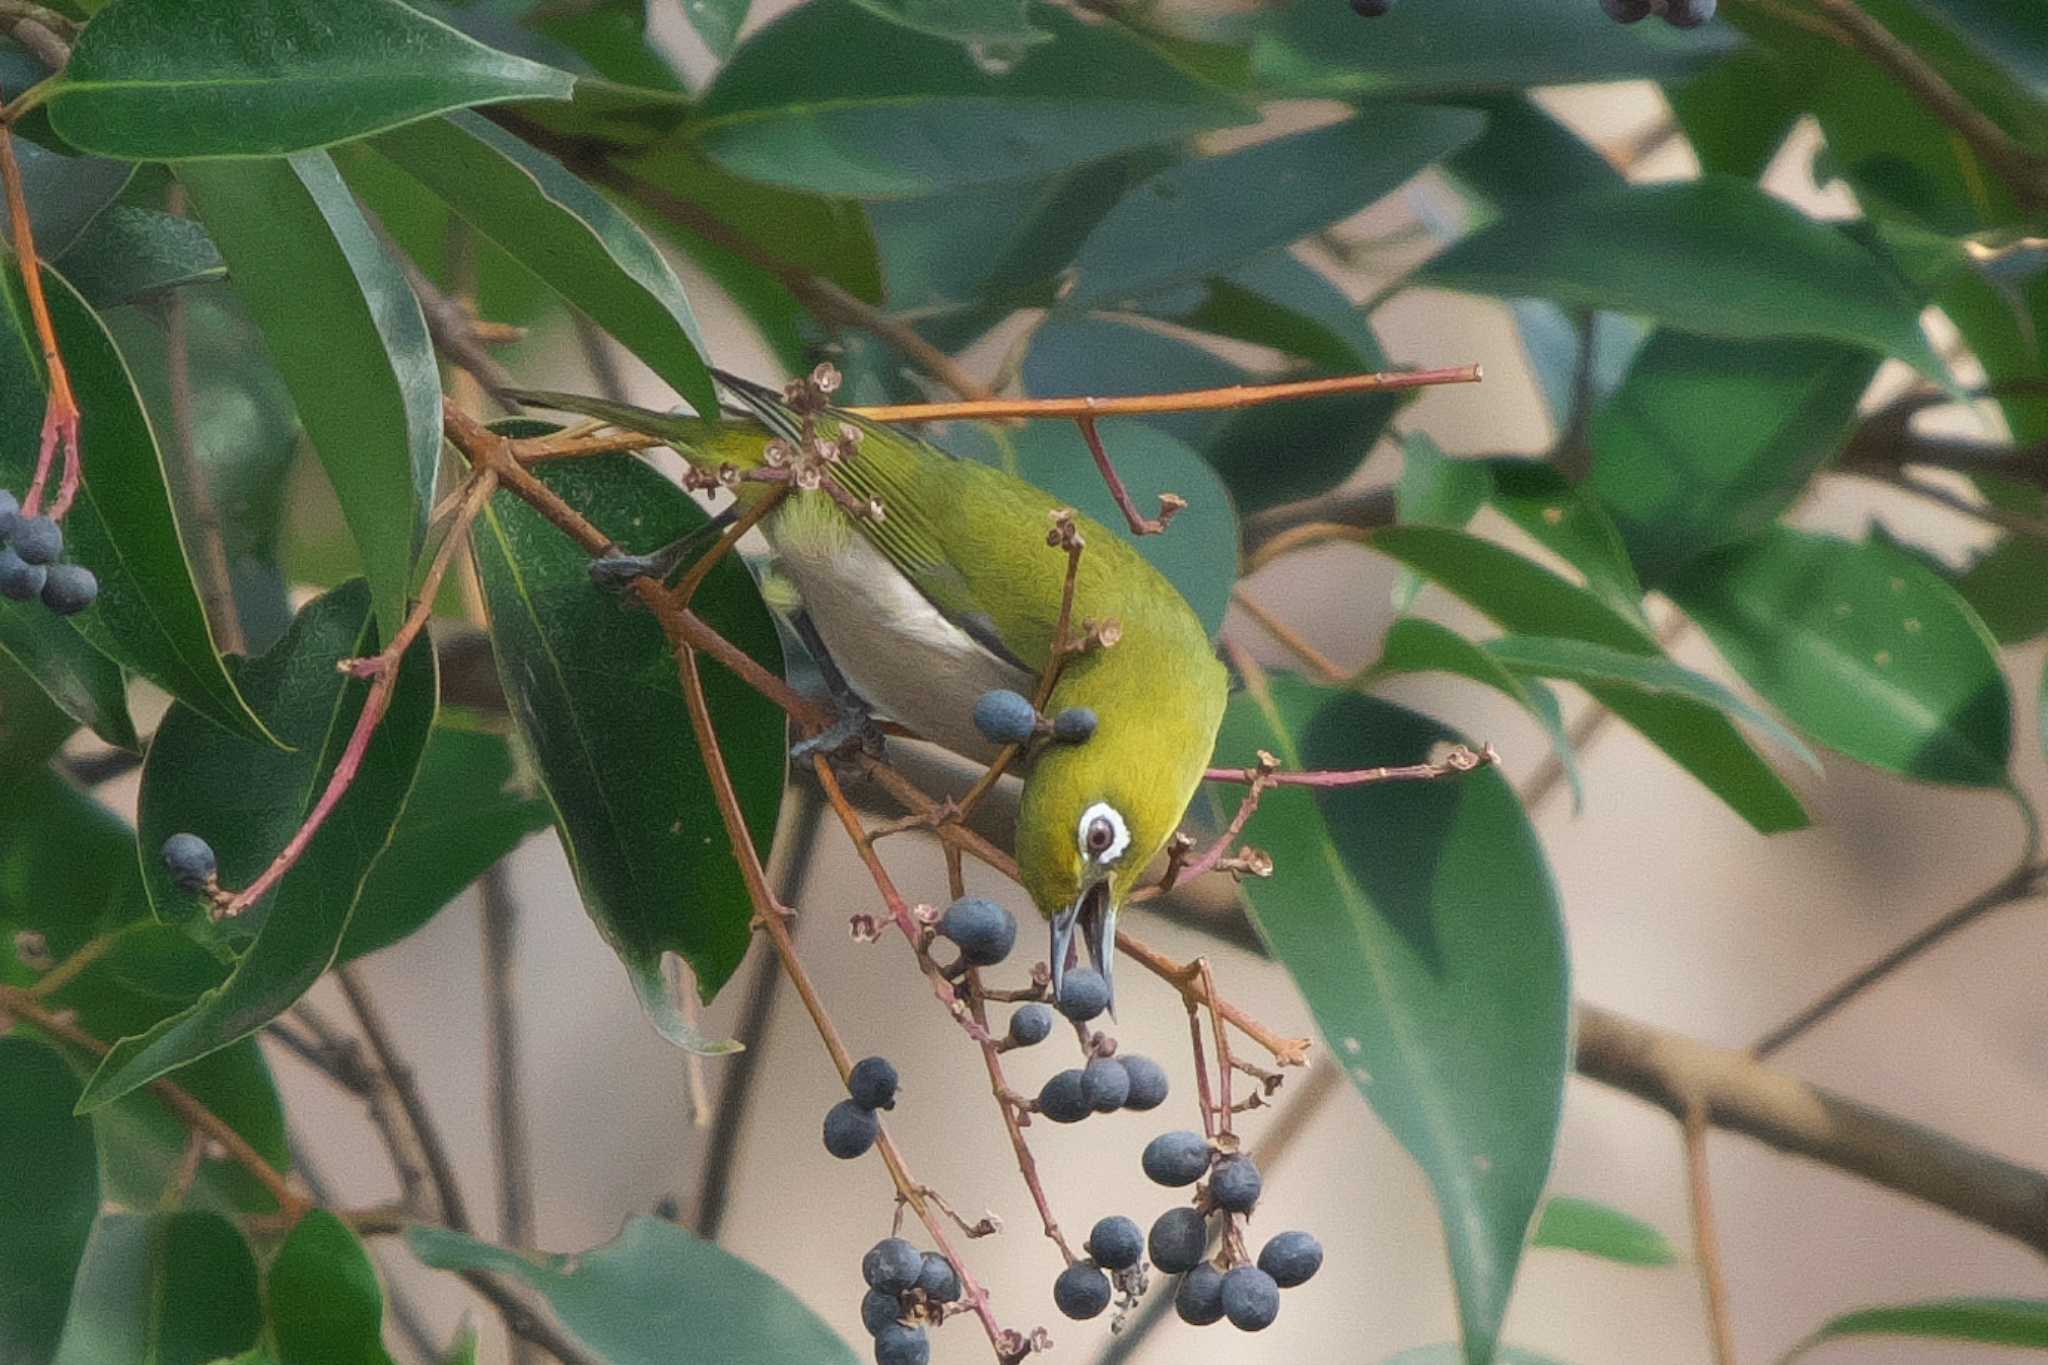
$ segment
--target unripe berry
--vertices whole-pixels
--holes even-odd
[[[893,1109],[899,1084],[898,1073],[891,1063],[878,1055],[861,1059],[852,1067],[847,1082],[849,1093],[854,1103],[866,1109]]]
[[[1080,1069],[1069,1069],[1058,1073],[1046,1081],[1038,1096],[1039,1111],[1054,1122],[1063,1124],[1078,1122],[1093,1111],[1086,1096],[1084,1074]]]
[[[1204,1216],[1192,1207],[1181,1206],[1166,1211],[1153,1224],[1148,1237],[1148,1252],[1151,1263],[1164,1273],[1179,1274],[1191,1271],[1203,1260],[1207,1245],[1207,1231]]]
[[[1084,1095],[1093,1111],[1101,1113],[1113,1112],[1123,1106],[1130,1090],[1130,1079],[1123,1063],[1113,1057],[1097,1057],[1088,1062],[1083,1071]]]
[[[875,1338],[875,1359],[878,1365],[927,1365],[930,1360],[930,1345],[926,1330],[897,1323],[886,1327]]]
[[[1031,1046],[1043,1041],[1051,1032],[1053,1021],[1052,1011],[1044,1004],[1029,1003],[1019,1007],[1011,1016],[1009,1024],[1009,1039],[1017,1046]]]
[[[31,601],[39,595],[47,576],[47,570],[41,565],[28,563],[10,547],[0,548],[0,595],[16,601]]]
[[[1067,744],[1077,744],[1085,742],[1093,736],[1098,727],[1099,721],[1095,711],[1086,707],[1070,707],[1059,712],[1054,718],[1052,724],[1052,737],[1057,742]]]
[[[1086,1242],[1086,1249],[1099,1266],[1112,1271],[1126,1270],[1137,1264],[1144,1252],[1144,1235],[1134,1221],[1120,1214],[1103,1217],[1095,1224]]]
[[[1165,1101],[1169,1092],[1168,1078],[1162,1067],[1151,1059],[1140,1055],[1118,1054],[1129,1080],[1130,1088],[1124,1103],[1125,1108],[1135,1111],[1148,1111],[1157,1107]]]
[[[824,1145],[830,1154],[841,1159],[853,1159],[863,1155],[872,1147],[879,1134],[878,1122],[873,1111],[849,1099],[838,1102],[828,1110],[823,1126]]]
[[[1108,1305],[1113,1294],[1109,1278],[1092,1263],[1084,1261],[1070,1266],[1060,1274],[1054,1285],[1054,1300],[1061,1312],[1070,1318],[1084,1320],[1098,1316]]]
[[[1304,1283],[1314,1276],[1322,1263],[1324,1252],[1316,1238],[1304,1231],[1290,1230],[1275,1235],[1260,1252],[1257,1261],[1258,1268],[1269,1274],[1280,1288],[1291,1288]]]
[[[21,559],[30,564],[43,565],[51,564],[62,558],[63,538],[61,527],[48,516],[17,517],[11,538],[12,546]]]
[[[897,1324],[902,1315],[899,1297],[869,1288],[864,1294],[861,1305],[861,1318],[864,1327],[871,1336],[877,1336],[889,1327]]]
[[[885,1294],[899,1295],[913,1287],[919,1280],[923,1267],[923,1254],[908,1241],[899,1237],[890,1237],[878,1242],[864,1255],[862,1265],[863,1276],[870,1288]]]
[[[1207,1326],[1219,1321],[1224,1315],[1222,1300],[1223,1273],[1211,1264],[1202,1261],[1184,1275],[1175,1296],[1175,1310],[1182,1320],[1196,1326]]]
[[[937,933],[958,945],[964,961],[976,966],[991,966],[1002,962],[1014,946],[1017,930],[1016,921],[1007,909],[983,897],[962,897],[947,908],[937,927]]]
[[[1250,1213],[1256,1204],[1262,1189],[1262,1178],[1254,1163],[1246,1156],[1231,1156],[1217,1163],[1210,1177],[1210,1194],[1220,1208],[1233,1213]]]
[[[1270,1325],[1276,1319],[1279,1308],[1279,1287],[1270,1275],[1256,1267],[1240,1265],[1225,1273],[1221,1289],[1223,1311],[1233,1325],[1244,1331],[1259,1331]]]
[[[48,567],[40,598],[45,607],[59,616],[69,616],[82,611],[93,603],[99,592],[98,580],[89,568],[73,563],[59,563]]]
[[[1156,1183],[1170,1187],[1180,1187],[1194,1183],[1208,1170],[1211,1158],[1210,1146],[1201,1134],[1186,1130],[1179,1130],[1161,1134],[1150,1141],[1142,1153],[1141,1164],[1146,1175]]]
[[[959,1299],[964,1291],[959,1275],[953,1266],[942,1253],[927,1250],[923,1255],[923,1263],[917,1287],[924,1291],[928,1298],[936,1302],[949,1303]]]
[[[973,713],[973,721],[976,727],[989,742],[1000,745],[1023,744],[1032,737],[1036,730],[1037,713],[1029,699],[1016,692],[1005,689],[992,689],[978,698]]]
[[[189,833],[175,833],[166,840],[161,849],[161,857],[172,880],[181,890],[202,891],[217,874],[217,861],[214,852],[204,839]]]
[[[1057,1007],[1061,1013],[1075,1022],[1087,1022],[1097,1017],[1107,1009],[1110,999],[1110,988],[1106,979],[1096,970],[1089,968],[1077,968],[1064,974]]]

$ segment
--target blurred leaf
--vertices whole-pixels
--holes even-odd
[[[1400,523],[1434,525],[1461,530],[1485,503],[1493,485],[1486,461],[1447,456],[1427,434],[1416,430],[1402,436],[1403,468],[1396,492],[1396,517]],[[1405,612],[1413,605],[1424,581],[1415,571],[1405,569],[1392,594],[1396,608]]]
[[[307,152],[285,160],[183,164],[178,174],[226,261],[237,293],[247,303],[341,502],[372,589],[379,626],[389,636],[404,620],[410,577],[432,498],[441,445],[439,373],[424,320],[402,272],[385,252],[327,155]]]
[[[569,75],[484,46],[394,0],[359,0],[341,9],[313,0],[120,0],[87,26],[49,96],[51,122],[70,143],[89,151],[132,160],[274,155],[345,141],[452,108],[507,99],[566,99],[574,82]]]
[[[158,1215],[108,1212],[95,1221],[78,1276],[55,1365],[195,1365],[240,1352],[254,1343],[262,1326],[256,1265],[239,1231],[220,1214],[193,1212]]]
[[[651,1022],[670,1040],[695,1052],[733,1049],[698,1037],[671,999],[660,965],[665,951],[688,960],[706,1002],[722,987],[750,946],[752,907],[721,825],[671,656],[659,626],[648,613],[592,583],[586,553],[510,493],[499,493],[470,533],[504,688],[555,811],[557,827],[587,911],[623,962]],[[538,475],[632,553],[649,552],[704,524],[705,516],[681,489],[641,462],[585,461],[541,468]],[[758,848],[772,835],[784,778],[786,727],[781,710],[721,668],[706,668],[703,681],[724,757]],[[728,560],[707,578],[692,607],[728,640],[772,669],[781,662],[774,626],[745,570]]]
[[[680,91],[682,85],[673,68],[647,36],[647,0],[587,0],[570,8],[539,8],[528,11],[522,22],[536,32],[562,45],[610,82],[639,87]],[[700,2],[684,4],[684,11],[717,57],[728,55],[698,21],[702,16],[719,32],[735,32],[745,13],[745,4]]]
[[[1363,23],[1347,6],[1305,3],[1262,12],[1252,40],[1252,78],[1264,96],[1329,96],[1349,99],[1473,93],[1640,77],[1668,77],[1687,73],[1732,46],[1736,38],[1719,25],[1684,34],[1654,24],[1618,27],[1591,4],[1500,5],[1494,0],[1434,0],[1423,6],[1398,5],[1391,13]]]
[[[2048,632],[2048,593],[2041,590],[2048,581],[2048,543],[2016,533],[2003,538],[1954,581],[1955,588],[1986,625],[2000,645],[2020,644]]]
[[[1953,279],[1936,302],[1959,330],[1984,369],[1987,384],[1996,388],[1999,404],[2016,443],[2026,445],[2048,440],[2048,395],[2036,383],[2043,369],[2043,345],[2048,343],[2048,271],[2022,284],[2001,289],[1973,270]]]
[[[1470,102],[1485,117],[1483,134],[1452,153],[1444,168],[1493,207],[1619,186],[1624,178],[1599,151],[1522,92]]]
[[[1244,896],[1262,935],[1308,999],[1331,1055],[1431,1178],[1448,1242],[1466,1356],[1473,1365],[1492,1360],[1525,1238],[1551,1164],[1569,1058],[1569,978],[1560,910],[1547,864],[1516,796],[1498,771],[1482,770],[1453,780],[1314,791],[1297,787],[1270,790],[1244,831],[1246,839],[1274,856],[1274,876],[1244,883]],[[1350,768],[1421,761],[1435,744],[1459,738],[1433,722],[1388,703],[1278,677],[1253,684],[1229,706],[1218,747],[1219,763],[1240,764],[1269,749],[1289,768]],[[1212,809],[1227,818],[1236,794],[1211,793]]]
[[[564,1327],[610,1365],[671,1365],[679,1342],[689,1342],[692,1353],[721,1365],[855,1365],[854,1352],[793,1294],[757,1268],[665,1221],[636,1215],[614,1242],[574,1255],[542,1255],[497,1247],[442,1229],[416,1225],[407,1232],[407,1243],[422,1262],[442,1270],[481,1269],[508,1276],[538,1291]]]
[[[886,198],[920,195],[956,186],[1036,178],[1077,164],[1248,118],[1250,112],[1217,89],[1189,76],[1119,26],[1086,24],[1045,4],[1030,12],[1058,41],[1033,46],[1002,76],[990,74],[954,43],[912,34],[846,0],[815,0],[775,21],[743,46],[709,89],[688,131],[719,164],[742,176],[824,193]],[[789,79],[796,69],[810,74],[800,86]]]
[[[1545,199],[1508,210],[1500,221],[1453,245],[1411,277],[1411,282],[1483,294],[1544,297],[1569,305],[1641,313],[1687,330],[1744,340],[1789,336],[1824,337],[1896,355],[1939,380],[1947,373],[1919,330],[1918,311],[1880,261],[1845,236],[1740,179],[1716,176],[1696,181],[1640,185]]]
[[[147,913],[147,901],[140,887],[132,834],[125,822],[46,765],[13,774],[0,788],[0,924],[10,930],[31,929],[44,934],[53,957],[64,958],[99,933],[131,922]]]
[[[165,465],[124,363],[100,321],[55,273],[45,272],[46,295],[79,405],[85,478],[65,525],[66,557],[91,567],[101,584],[93,606],[65,624],[102,652],[154,681],[219,725],[244,735],[264,737],[264,729],[238,694],[217,652],[180,539],[177,516],[167,493]],[[6,295],[15,325],[0,354],[0,486],[24,490],[31,479],[45,407],[40,347],[33,337],[17,274],[10,262]],[[113,689],[105,673],[47,627],[4,630],[10,654],[16,646],[66,665],[68,704],[79,704],[91,688],[99,718],[117,730],[126,723],[110,713]],[[3,614],[17,619],[38,606],[9,604]]]
[[[1998,1298],[1953,1298],[1858,1310],[1833,1318],[1782,1358],[1788,1363],[1824,1343],[1849,1337],[1890,1336],[2048,1349],[2048,1301]]]
[[[1876,543],[1857,544],[1781,527],[1697,561],[1666,589],[1750,685],[1804,733],[1854,759],[1923,780],[1981,786],[2002,785],[2011,744],[2010,700],[1989,633],[1949,584],[1907,554]]]
[[[992,48],[1006,51],[1050,40],[1051,35],[1030,22],[1028,0],[854,0],[863,9],[916,32],[981,48]]]
[[[1596,405],[1619,389],[1633,360],[1651,331],[1648,325],[1636,318],[1608,311],[1567,310],[1540,298],[1516,298],[1508,301],[1524,351],[1557,432],[1568,431],[1583,387]],[[1590,324],[1591,382],[1582,386],[1579,373],[1583,351],[1588,347],[1581,331]]]
[[[297,1221],[267,1272],[266,1289],[269,1322],[279,1365],[393,1365],[381,1342],[383,1295],[370,1259],[353,1232],[330,1211],[316,1208]]]
[[[141,744],[127,709],[124,677],[118,664],[86,642],[67,619],[54,616],[37,602],[22,603],[0,600],[0,652],[74,721],[89,728],[114,747],[139,753]]]
[[[1670,1266],[1679,1258],[1660,1230],[1630,1215],[1593,1200],[1555,1194],[1546,1201],[1530,1245],[1576,1251],[1625,1264],[1648,1267]]]
[[[155,851],[170,833],[188,829],[209,841],[218,855],[222,885],[237,887],[251,883],[292,836],[329,783],[370,687],[335,667],[341,660],[372,655],[378,650],[365,587],[358,580],[312,602],[277,648],[241,669],[241,680],[261,712],[295,750],[285,752],[225,736],[175,708],[158,729],[143,770],[139,825],[147,885],[160,919],[175,920],[197,909],[193,897],[173,887]],[[253,938],[224,982],[181,1012],[118,1044],[88,1085],[85,1106],[94,1108],[252,1032],[299,998],[329,968],[376,856],[388,843],[416,776],[437,703],[432,645],[423,634],[404,655],[390,705],[363,756],[359,773],[298,862],[262,903],[220,932]]]
[[[1201,297],[1186,308],[1172,308],[1157,297],[1144,301],[1145,312],[1172,318],[1201,331],[1270,347],[1332,373],[1386,369],[1387,361],[1364,310],[1323,274],[1300,261],[1289,250],[1271,250],[1204,280]],[[1389,418],[1401,399],[1397,394],[1373,395]]]
[[[477,1365],[478,1337],[474,1324],[465,1321],[441,1358],[440,1365]]]
[[[1296,240],[1370,204],[1479,134],[1485,119],[1470,110],[1388,104],[1336,124],[1267,141],[1242,150],[1181,162],[1130,192],[1094,227],[1074,260],[1079,282],[1061,306],[1076,311],[1098,306],[1130,307],[1130,300],[1161,288],[1199,279]]]
[[[1512,633],[1585,640],[1633,655],[1656,656],[1660,651],[1645,627],[1621,614],[1591,593],[1498,545],[1464,532],[1428,526],[1393,526],[1374,531],[1367,543],[1430,578]],[[1807,818],[1796,796],[1729,721],[1715,709],[1688,698],[1645,693],[1611,684],[1593,683],[1585,689],[1689,771],[1761,833],[1804,827]]]
[[[712,54],[722,60],[730,58],[749,9],[748,0],[682,0],[681,8],[694,29]]]
[[[90,1124],[71,1113],[79,1092],[78,1080],[55,1052],[25,1037],[0,1037],[0,1092],[8,1097],[0,1107],[0,1149],[9,1155],[0,1165],[0,1360],[29,1362],[50,1359],[62,1329],[74,1279],[99,1203],[99,1185]]]
[[[390,844],[376,862],[342,940],[336,960],[345,962],[406,938],[528,836],[546,827],[553,817],[540,793],[522,789],[508,741],[499,735],[437,723],[430,735],[417,779]]]
[[[43,765],[76,729],[79,723],[56,704],[29,673],[4,652],[4,633],[0,633],[0,771],[25,774]],[[0,632],[4,632],[4,622],[0,622]]]
[[[1639,354],[1621,389],[1595,413],[1591,433],[1595,458],[1586,485],[1612,513],[1637,569],[1651,586],[1658,586],[1701,554],[1760,532],[1785,510],[1840,448],[1878,362],[1869,352],[1825,341],[1730,342],[1666,331],[1657,333]]]
[[[116,204],[102,212],[58,261],[58,267],[90,306],[102,309],[183,285],[223,278],[227,269],[205,228],[190,219],[134,205]]]
[[[23,199],[28,208],[35,246],[41,259],[52,262],[67,253],[95,219],[109,208],[134,176],[135,165],[122,161],[64,155],[20,138],[13,145],[21,176]],[[9,247],[15,245],[11,217],[0,229]],[[17,94],[24,87],[10,86]]]
[[[628,217],[555,161],[475,114],[458,113],[384,134],[372,145],[430,187],[474,230],[492,239],[620,341],[700,412],[716,412],[717,403],[696,322],[673,269]]]
[[[1387,675],[1421,672],[1443,672],[1461,676],[1498,691],[1521,705],[1545,730],[1571,788],[1575,814],[1583,809],[1583,786],[1574,750],[1555,694],[1539,679],[1519,675],[1485,650],[1449,628],[1426,618],[1404,616],[1394,622],[1383,639],[1381,657],[1359,678],[1362,685]]]
[[[1091,317],[1047,322],[1035,332],[1023,366],[1024,390],[1032,396],[1117,396],[1215,387],[1255,381],[1247,370],[1189,341],[1125,321]],[[1221,424],[1221,415],[1209,411],[1148,415],[1137,420],[1164,431],[1209,457],[1208,442]],[[1259,486],[1232,486],[1241,511],[1253,510],[1262,491]],[[1113,434],[1125,419],[1120,419],[1106,429]]]
[[[2003,65],[2009,73],[2027,85],[2039,98],[2048,99],[2048,36],[2027,0],[1913,0],[1915,9],[1961,32],[1979,52]]]
[[[1489,503],[1532,538],[1569,563],[1604,602],[1640,624],[1648,625],[1641,608],[1642,588],[1618,530],[1605,509],[1594,497],[1570,483],[1547,461],[1510,457],[1491,459],[1485,464],[1492,483]]]
[[[1457,1343],[1441,1343],[1406,1350],[1387,1358],[1381,1365],[1468,1365],[1469,1357]],[[1492,1361],[1492,1365],[1562,1365],[1554,1358],[1510,1346],[1500,1347]]]
[[[1704,174],[1729,174],[1753,180],[1759,179],[1791,131],[1810,89],[1803,89],[1793,73],[1798,69],[1765,47],[1750,44],[1730,53],[1690,79],[1666,85],[1666,95]]]

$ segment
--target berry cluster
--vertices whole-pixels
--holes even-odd
[[[940,1319],[946,1306],[960,1299],[964,1290],[958,1272],[945,1256],[935,1251],[921,1251],[903,1238],[892,1236],[876,1244],[863,1256],[862,1271],[868,1289],[861,1303],[861,1321],[874,1339],[876,1365],[928,1365],[930,1346],[925,1324]]]
[[[1603,11],[1612,19],[1621,24],[1634,24],[1656,12],[1668,25],[1687,30],[1702,26],[1714,17],[1718,0],[1599,0]]]
[[[1166,1100],[1169,1086],[1164,1070],[1151,1059],[1136,1055],[1123,1056],[1107,1055],[1091,1057],[1083,1067],[1063,1070],[1046,1081],[1039,1093],[1036,1108],[1047,1118],[1060,1125],[1078,1122],[1092,1114],[1114,1112],[1120,1109],[1142,1112],[1156,1108]]]
[[[1286,1231],[1271,1238],[1254,1264],[1240,1264],[1224,1269],[1206,1259],[1210,1214],[1242,1215],[1251,1213],[1262,1193],[1262,1175],[1249,1157],[1232,1153],[1219,1154],[1200,1133],[1176,1130],[1156,1137],[1144,1150],[1140,1163],[1149,1179],[1176,1189],[1209,1178],[1195,1205],[1171,1208],[1153,1223],[1147,1242],[1151,1263],[1163,1272],[1183,1276],[1175,1297],[1176,1312],[1191,1325],[1208,1325],[1225,1318],[1243,1331],[1261,1331],[1277,1318],[1279,1290],[1305,1283],[1321,1267],[1322,1248],[1307,1232]]]
[[[823,1141],[829,1153],[841,1159],[852,1159],[864,1155],[873,1145],[879,1133],[878,1110],[893,1109],[899,1084],[898,1074],[893,1064],[878,1056],[870,1056],[856,1063],[848,1074],[847,1083],[850,1097],[835,1104],[827,1113],[823,1127]]]
[[[1093,736],[1098,724],[1097,714],[1088,707],[1072,707],[1064,709],[1048,720],[1039,714],[1029,699],[1016,692],[1005,689],[991,689],[978,699],[973,714],[974,725],[989,742],[1000,745],[1025,745],[1038,738],[1049,737],[1054,743],[1071,744],[1083,743]]]
[[[82,565],[62,562],[64,543],[61,526],[49,516],[23,516],[18,498],[9,490],[0,489],[0,595],[20,603],[39,598],[46,608],[61,616],[73,615],[91,605],[98,595],[99,585],[95,575]]]

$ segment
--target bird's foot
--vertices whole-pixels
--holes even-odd
[[[701,526],[648,554],[613,553],[593,560],[588,568],[592,582],[601,589],[623,594],[637,579],[648,578],[666,585],[683,564],[700,552],[711,547],[734,518],[732,510],[728,509]]]
[[[838,717],[823,730],[791,746],[789,752],[792,759],[803,763],[819,753],[833,760],[848,759],[859,753],[880,759],[884,752],[884,734],[871,708],[854,698],[835,698]]]

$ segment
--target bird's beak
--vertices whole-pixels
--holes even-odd
[[[1103,877],[1090,885],[1068,906],[1055,915],[1051,923],[1050,963],[1053,998],[1058,1001],[1066,971],[1077,954],[1075,934],[1078,927],[1090,958],[1111,988],[1111,1009],[1114,1005],[1115,908],[1109,878]]]

